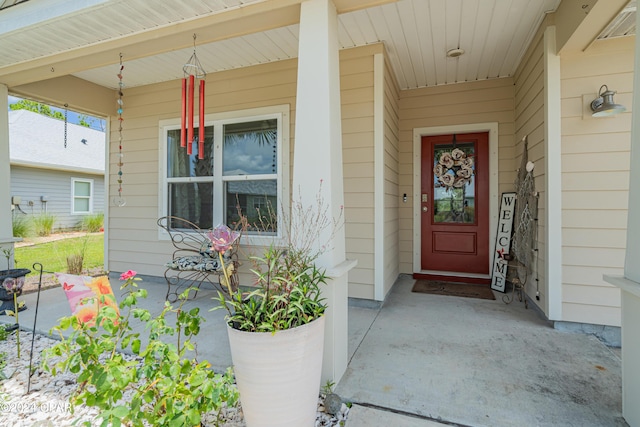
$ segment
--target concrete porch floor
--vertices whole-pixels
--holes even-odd
[[[475,426],[627,426],[621,415],[621,361],[618,352],[608,348],[592,336],[555,331],[534,309],[525,309],[523,303],[504,304],[498,292],[496,301],[412,293],[413,278],[404,275],[398,280],[382,308],[369,308],[353,303],[349,309],[349,367],[335,390],[343,399],[354,403],[347,423],[348,427],[373,426],[421,427],[442,425]],[[201,290],[196,298],[187,302],[185,308],[199,306],[206,321],[197,340],[198,359],[207,359],[218,372],[232,365],[222,310],[208,311],[215,304],[211,299],[215,291]],[[70,313],[63,290],[57,288],[41,292],[36,330],[46,334],[59,318]],[[162,310],[166,288],[164,279],[145,277],[141,285],[149,290],[149,297],[141,305],[156,314]],[[20,325],[27,329],[33,328],[36,294],[21,296],[29,308],[20,313]],[[119,286],[118,277],[112,275],[111,282],[116,293]],[[0,315],[0,322],[11,323],[13,319]]]
[[[591,336],[556,331],[534,310],[516,301],[508,305],[501,300],[503,294],[495,292],[496,301],[412,293],[413,278],[403,277],[398,280],[382,308],[360,342],[336,391],[347,400],[366,405],[420,416],[454,425],[476,426],[627,426],[621,414],[621,361],[619,355]],[[350,336],[356,335],[356,320],[363,309],[350,308]]]

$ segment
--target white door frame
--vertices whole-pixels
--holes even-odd
[[[498,200],[499,196],[498,179],[498,122],[493,122],[414,128],[413,133],[414,146],[413,151],[413,255],[413,272],[424,274],[451,275],[479,278],[490,278],[491,268],[495,246],[495,238],[498,220]],[[445,271],[421,270],[421,214],[420,207],[421,177],[422,173],[421,164],[421,140],[423,136],[450,134],[476,133],[477,132],[489,132],[489,138],[489,239],[489,274],[461,274]]]

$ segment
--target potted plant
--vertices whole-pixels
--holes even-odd
[[[324,337],[324,314],[326,307],[321,296],[321,285],[326,282],[326,274],[313,263],[317,256],[308,247],[290,244],[284,247],[269,246],[260,257],[252,257],[257,288],[247,292],[241,290],[233,291],[226,278],[227,294],[219,292],[216,299],[221,304],[216,308],[224,308],[228,311],[226,321],[235,376],[247,427],[261,426],[300,427],[315,425],[318,397],[320,386]],[[221,253],[228,249],[239,236],[225,226],[218,226],[210,235],[214,249]]]

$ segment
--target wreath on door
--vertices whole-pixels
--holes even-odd
[[[454,148],[451,152],[445,152],[441,154],[437,164],[434,167],[434,173],[440,184],[447,190],[454,188],[461,188],[470,183],[474,174],[474,168],[473,170],[474,161],[472,156],[468,156],[464,151],[458,148]]]

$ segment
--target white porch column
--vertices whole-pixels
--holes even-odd
[[[544,189],[545,199],[545,273],[547,284],[546,307],[546,313],[549,320],[562,320],[562,194],[560,182],[562,178],[561,151],[561,114],[560,83],[561,79],[560,58],[556,51],[556,26],[548,26],[544,33],[544,53],[545,79],[544,108],[545,120],[544,124],[545,136],[545,185]]]
[[[621,326],[622,342],[622,374],[623,416],[630,426],[640,426],[640,407],[637,400],[640,395],[640,341],[640,276],[640,202],[640,44],[636,39],[635,50],[632,122],[629,199],[624,277],[614,277],[605,275],[604,280],[621,288],[622,312]],[[636,25],[640,25],[640,14],[636,14]]]
[[[13,238],[10,185],[9,135],[8,112],[8,87],[0,83],[0,249],[13,249],[13,243],[17,240]],[[13,257],[11,257],[8,265],[4,253],[0,253],[0,270],[13,268]]]
[[[292,198],[294,203],[301,202],[304,212],[307,206],[316,206],[319,195],[331,219],[345,222],[342,213],[343,199],[342,146],[339,63],[339,48],[337,38],[337,12],[331,0],[308,0],[301,3],[298,67]],[[347,273],[356,263],[345,260],[345,235],[343,226],[338,228],[330,227],[323,229],[316,245],[318,249],[323,245],[325,249],[317,262],[320,268],[325,268],[331,279],[323,290],[327,305],[322,384],[329,380],[338,382],[346,369],[348,356],[347,311],[348,306]],[[296,218],[294,210],[292,221],[292,238],[296,240],[296,234],[302,234],[306,231],[295,224],[305,223],[303,218]]]

